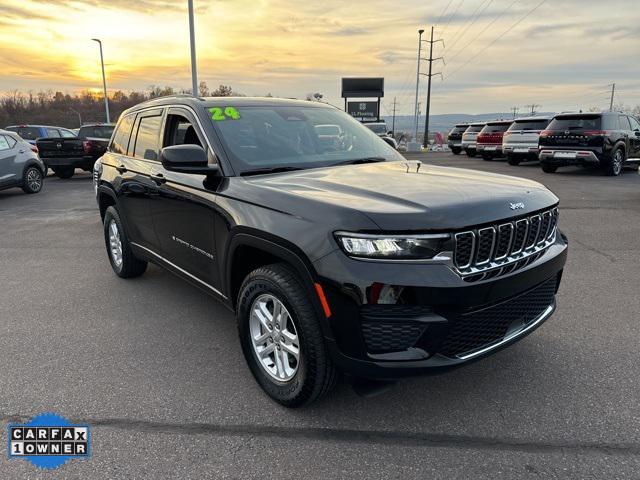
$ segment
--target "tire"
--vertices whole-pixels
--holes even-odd
[[[451,152],[455,155],[459,155],[461,153],[461,149],[459,148],[453,147],[452,149],[451,147]]]
[[[132,252],[129,240],[125,231],[118,213],[115,207],[111,206],[106,209],[104,220],[104,233],[105,243],[110,263],[116,275],[122,278],[132,278],[137,277],[143,274],[147,267],[147,262],[139,259]]]
[[[548,173],[554,173],[556,172],[558,167],[556,166],[544,163],[541,164],[543,172]]]
[[[477,152],[472,150],[467,150],[466,152],[467,156],[471,158],[476,156]]]
[[[517,157],[512,155],[508,155],[507,158],[508,164],[514,166],[518,166],[521,162],[521,160]]]
[[[268,396],[280,404],[291,408],[307,405],[326,395],[336,384],[337,372],[327,350],[318,315],[300,278],[290,267],[284,264],[273,264],[256,269],[246,277],[240,290],[236,314],[241,347],[249,368],[258,383]],[[281,322],[279,331],[272,316],[277,306],[277,301],[288,314],[286,329]],[[270,349],[263,361],[259,359],[258,351]],[[297,344],[298,357],[289,349]],[[263,337],[264,341],[254,342],[257,337]],[[254,311],[266,313],[256,315]]]
[[[71,178],[74,174],[76,170],[72,167],[59,167],[54,169],[53,170],[54,172],[59,178],[63,179],[67,179]]]
[[[43,184],[43,176],[42,172],[38,167],[34,166],[30,166],[23,172],[22,189],[26,194],[32,194],[40,192],[42,188]]]
[[[494,157],[492,156],[494,155],[487,154],[483,154],[482,156],[483,160],[488,161],[492,161]]]
[[[620,147],[618,147],[613,151],[611,160],[605,165],[605,171],[606,175],[611,176],[619,176],[622,172],[624,164],[626,159],[624,150]]]

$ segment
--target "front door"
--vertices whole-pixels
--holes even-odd
[[[629,116],[628,118],[631,125],[631,130],[629,133],[629,139],[630,147],[629,158],[632,158],[640,160],[640,122],[637,121],[635,117]]]
[[[160,243],[163,256],[188,274],[218,292],[220,288],[219,264],[216,254],[214,229],[216,212],[215,207],[215,188],[208,183],[204,175],[178,173],[165,170],[159,163],[152,173],[152,178],[156,183],[160,195],[152,202],[154,224]],[[209,149],[193,113],[184,108],[175,107],[168,110],[163,130],[162,147],[185,144],[194,144]]]
[[[20,180],[19,176],[21,173],[21,166],[17,166],[15,161],[18,154],[19,148],[27,148],[25,147],[19,147],[19,145],[14,138],[7,135],[0,135],[0,186],[5,186],[15,184]]]

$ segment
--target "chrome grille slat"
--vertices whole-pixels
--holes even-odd
[[[475,282],[492,278],[511,273],[536,261],[555,240],[559,210],[555,208],[516,220],[482,228],[469,230],[455,234],[454,265],[460,275],[468,282]]]

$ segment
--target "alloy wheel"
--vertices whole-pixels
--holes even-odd
[[[622,170],[623,158],[623,153],[621,149],[616,150],[616,151],[614,155],[613,164],[613,170],[615,175],[619,175],[620,174]]]
[[[122,249],[122,244],[117,224],[115,220],[111,219],[109,225],[109,230],[108,228],[109,235],[110,253],[112,260],[116,266],[116,267],[120,268],[123,262]]]
[[[280,382],[288,382],[294,377],[298,370],[300,359],[300,345],[296,327],[292,317],[284,304],[272,294],[263,294],[255,299],[250,309],[249,332],[254,352],[262,369],[272,378]]]
[[[33,168],[27,172],[27,177],[26,179],[28,188],[32,191],[36,192],[39,191],[42,185],[42,175],[37,169]]]

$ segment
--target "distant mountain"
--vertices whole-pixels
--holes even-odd
[[[456,123],[468,123],[501,119],[509,119],[513,118],[512,113],[487,113],[485,114],[472,115],[466,114],[454,114],[432,115],[430,118],[430,125],[429,129],[431,133],[439,132],[445,135]],[[396,132],[404,132],[412,134],[414,129],[414,117],[406,115],[404,116],[396,116],[395,123],[395,128]],[[424,131],[424,114],[420,119],[418,130],[419,134]],[[389,129],[391,129],[393,120],[391,116],[384,116],[383,118],[386,122]],[[549,112],[540,112],[536,115],[553,115]]]

